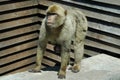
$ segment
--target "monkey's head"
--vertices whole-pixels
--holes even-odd
[[[46,12],[46,25],[51,28],[56,28],[62,25],[62,23],[63,25],[66,17],[66,13],[67,14],[65,9],[58,5],[54,5],[56,4],[49,6]]]

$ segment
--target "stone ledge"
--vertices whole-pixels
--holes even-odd
[[[99,55],[85,59],[83,59],[81,65],[82,63],[81,70],[79,73],[72,73],[71,71],[67,70],[67,72],[66,79],[62,79],[65,80],[120,80],[120,59],[116,58],[113,57],[108,55],[102,54]],[[55,71],[49,70],[51,71],[42,71],[42,73],[32,73],[25,71],[27,72],[23,72],[10,75],[6,76],[4,76],[0,77],[0,80],[61,80],[57,78],[57,72]]]

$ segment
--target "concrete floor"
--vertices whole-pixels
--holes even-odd
[[[69,70],[67,70],[67,72],[66,79],[62,79],[65,80],[120,80],[120,59],[109,56],[104,54],[101,54],[99,55],[85,59],[82,60],[82,62],[81,71],[78,73],[73,73]],[[23,72],[10,75],[0,77],[0,80],[61,80],[57,78],[57,72],[53,70],[48,70],[50,71],[46,70],[48,71],[42,71],[42,73],[32,73],[25,71],[27,72]]]

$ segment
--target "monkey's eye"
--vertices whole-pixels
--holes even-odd
[[[47,13],[47,16],[54,15],[58,15],[55,13]]]

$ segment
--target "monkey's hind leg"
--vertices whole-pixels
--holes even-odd
[[[72,71],[72,72],[76,73],[80,71],[80,66],[81,62],[84,52],[84,42],[82,40],[81,42],[74,45],[74,59],[75,57],[74,65],[70,68]]]
[[[31,72],[41,72],[41,65],[43,57],[43,54],[45,50],[46,46],[46,41],[45,43],[41,42],[42,43],[38,45],[37,50],[36,63],[36,67],[28,71]]]

